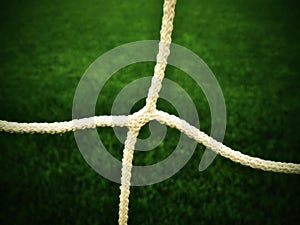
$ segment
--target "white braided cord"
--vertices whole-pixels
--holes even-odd
[[[40,133],[45,134],[43,133],[55,134],[62,133],[79,130],[90,128],[101,127],[112,127],[116,126],[123,127],[128,125],[127,120],[127,116],[93,116],[95,117],[86,118],[75,120],[62,122],[44,123],[23,123],[11,122],[0,120],[0,131],[12,133]]]
[[[0,120],[0,131],[12,133],[45,133],[54,134],[99,127],[112,127],[117,126],[122,127],[126,126],[129,130],[127,136],[123,152],[121,184],[120,188],[119,219],[118,221],[120,225],[126,225],[128,220],[130,185],[132,165],[135,146],[140,129],[147,123],[152,120],[156,120],[161,123],[177,129],[191,138],[209,148],[218,154],[237,163],[257,169],[281,173],[294,174],[300,174],[300,164],[281,162],[276,162],[246,155],[238,151],[232,149],[219,142],[190,124],[186,121],[162,111],[156,110],[156,105],[160,89],[161,89],[168,57],[170,53],[171,36],[173,28],[173,21],[175,14],[175,8],[176,0],[164,0],[162,24],[160,34],[159,50],[153,76],[146,100],[146,104],[143,109],[131,115],[113,116],[97,116],[69,121],[48,123],[25,123],[11,122]]]
[[[139,131],[129,128],[129,129],[125,143],[125,146],[123,152],[121,178],[120,194],[119,199],[120,197],[119,208],[119,221],[118,219],[119,224],[127,224],[128,218],[129,203],[130,187],[131,174],[134,149],[137,138]]]
[[[44,133],[55,134],[78,130],[98,127],[129,126],[129,121],[139,120],[144,122],[152,120],[155,120],[161,123],[177,129],[191,138],[216,152],[216,153],[237,163],[257,169],[262,169],[260,170],[291,174],[300,174],[300,164],[281,162],[276,162],[246,155],[238,151],[232,149],[219,142],[190,124],[186,121],[162,111],[155,110],[155,111],[141,117],[136,116],[137,113],[129,116],[102,116],[87,118],[75,121],[74,120],[65,122],[45,123],[19,123],[0,120],[0,131],[3,131],[13,133]],[[77,125],[81,123],[81,126]]]
[[[175,8],[176,0],[164,0],[163,11],[162,23],[160,33],[159,51],[156,58],[156,64],[154,69],[154,73],[148,93],[146,100],[146,104],[141,113],[137,113],[137,117],[136,120],[132,120],[129,126],[129,131],[126,139],[125,146],[123,153],[122,167],[127,166],[125,162],[129,164],[128,167],[130,169],[129,173],[131,174],[132,162],[136,140],[137,135],[138,136],[140,128],[147,122],[149,118],[145,118],[144,115],[149,115],[156,110],[156,106],[157,100],[159,96],[159,92],[162,86],[162,81],[164,77],[165,69],[167,65],[167,59],[170,53],[170,45],[172,40],[171,38],[173,27],[173,21],[175,14]],[[130,186],[130,178],[132,177],[127,175],[127,169],[125,170],[122,169],[121,182],[120,190],[121,190],[120,196],[119,217],[119,225],[126,225],[128,220],[128,210],[129,210],[127,202],[129,202]]]
[[[184,133],[189,137],[192,138],[198,142],[209,148],[218,154],[235,162],[247,166],[257,169],[267,171],[296,174],[300,174],[300,164],[280,162],[276,162],[268,160],[264,160],[256,157],[252,157],[244,154],[238,151],[232,149],[224,145],[223,143],[219,142],[190,124],[184,120],[181,119],[173,115],[169,115],[168,113],[161,111],[156,111],[156,120],[161,123],[169,126],[175,128]]]

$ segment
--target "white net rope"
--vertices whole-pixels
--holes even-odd
[[[161,123],[177,129],[196,141],[211,149],[222,156],[240,164],[249,166],[256,169],[260,169],[266,171],[278,172],[292,174],[300,174],[300,164],[281,162],[276,162],[269,160],[264,160],[256,157],[252,157],[230,148],[219,142],[185,121],[175,116],[159,110],[154,110],[153,112],[143,113],[142,117],[137,114],[142,114],[142,112],[138,112],[128,116],[98,116],[76,120],[66,122],[44,123],[19,123],[0,120],[0,131],[3,131],[11,133],[42,133],[55,134],[97,127],[113,127],[117,126],[122,127],[127,127],[139,118],[139,120],[148,121],[155,120]]]
[[[156,65],[154,69],[154,74],[144,108],[134,114],[126,116],[98,116],[63,122],[45,123],[23,123],[11,122],[0,120],[0,131],[12,133],[45,133],[52,134],[63,133],[78,130],[100,127],[112,127],[117,126],[124,127],[128,127],[128,131],[123,152],[122,165],[122,174],[121,178],[119,212],[119,224],[123,225],[127,224],[128,218],[128,210],[130,190],[130,185],[133,155],[136,141],[141,127],[150,121],[155,120],[161,123],[177,129],[184,134],[216,152],[216,153],[237,163],[257,169],[268,171],[292,174],[300,174],[300,164],[281,162],[276,162],[246,155],[238,151],[232,149],[219,142],[185,121],[175,116],[156,109],[156,103],[159,96],[159,92],[162,86],[162,82],[167,64],[167,59],[170,53],[171,36],[173,28],[173,21],[175,13],[175,8],[176,0],[164,0],[162,24],[160,34],[159,52],[158,52]]]

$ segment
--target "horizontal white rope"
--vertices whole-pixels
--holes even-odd
[[[11,133],[46,133],[53,134],[62,133],[79,130],[90,128],[100,127],[104,127],[109,126],[107,127],[121,126],[119,127],[127,126],[127,120],[128,116],[93,116],[95,117],[86,118],[75,120],[63,122],[43,123],[23,123],[11,122],[0,120],[0,131],[3,131]]]
[[[154,119],[161,123],[177,129],[193,139],[216,152],[218,154],[233,161],[256,169],[260,169],[266,171],[278,172],[296,174],[300,174],[300,164],[281,162],[276,162],[246,155],[238,151],[232,149],[219,142],[190,124],[186,121],[162,111],[155,110],[151,115],[138,114],[134,114],[130,116],[97,116],[64,122],[44,123],[23,123],[11,122],[0,120],[0,131],[3,131],[13,133],[48,133],[53,134],[98,127],[129,126],[130,122],[127,121],[143,120],[141,117],[145,120]]]

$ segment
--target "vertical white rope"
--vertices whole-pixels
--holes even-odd
[[[154,75],[152,79],[151,85],[149,89],[148,94],[146,101],[146,108],[148,111],[152,111],[156,109],[156,105],[160,90],[162,85],[162,81],[164,77],[164,73],[167,65],[167,59],[170,53],[170,45],[172,41],[171,37],[173,28],[173,22],[175,14],[175,10],[176,0],[164,0],[162,24],[160,34],[159,51],[157,55],[156,62],[157,60],[154,70]]]
[[[145,109],[150,112],[156,110],[156,103],[159,96],[158,94],[161,88],[164,75],[165,69],[167,65],[167,59],[170,53],[171,36],[173,28],[173,21],[175,14],[175,8],[176,0],[165,0],[163,7],[163,13],[162,24],[160,34],[159,51],[157,55],[157,61],[156,65],[154,69],[154,75],[152,79],[151,85],[148,92]],[[123,154],[122,164],[121,191],[120,195],[119,214],[119,225],[126,225],[128,220],[129,201],[130,189],[130,184],[132,164],[133,158],[134,148],[140,128],[143,124],[134,121],[137,125],[134,125],[135,129],[130,129],[133,127],[129,127],[129,131],[125,142],[125,146]]]
[[[122,174],[121,179],[120,194],[119,199],[120,197],[119,210],[119,219],[118,221],[120,225],[124,225],[127,224],[128,218],[129,202],[130,188],[130,184],[132,165],[134,149],[137,138],[139,131],[140,130],[134,130],[129,128],[129,130],[127,134],[127,138],[125,142],[125,146],[123,151],[122,166]]]

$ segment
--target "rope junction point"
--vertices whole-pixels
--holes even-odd
[[[157,55],[157,62],[154,69],[154,74],[144,108],[134,114],[126,116],[97,116],[64,122],[44,123],[23,123],[11,122],[0,120],[0,131],[12,133],[45,133],[54,134],[99,127],[112,127],[117,126],[124,127],[128,127],[128,131],[123,152],[122,165],[122,174],[121,178],[119,212],[119,225],[126,225],[128,220],[128,210],[130,190],[130,185],[133,156],[138,134],[142,126],[152,120],[156,120],[161,123],[177,129],[198,142],[211,149],[222,156],[240,164],[261,170],[281,173],[294,174],[300,174],[300,164],[270,161],[246,155],[232,149],[219,142],[185,121],[175,116],[156,109],[156,105],[160,89],[161,89],[168,57],[170,53],[171,36],[173,28],[173,21],[175,14],[175,8],[176,0],[165,0],[163,7],[163,15],[160,36],[159,51]]]
[[[121,189],[119,209],[119,224],[127,224],[128,216],[128,210],[130,190],[130,181],[134,148],[140,128],[148,122],[152,120],[156,120],[161,123],[177,129],[193,139],[216,152],[216,153],[237,163],[257,169],[267,171],[291,174],[300,174],[300,164],[270,161],[246,155],[232,149],[219,142],[185,121],[175,116],[162,111],[155,110],[151,112],[144,111],[145,108],[138,112],[128,116],[102,116],[80,119],[75,121],[48,123],[23,123],[9,122],[0,120],[0,131],[3,131],[13,133],[45,133],[54,134],[91,128],[100,127],[111,127],[118,126],[123,127],[125,126],[129,128],[123,153],[122,166]]]
[[[223,143],[219,142],[185,121],[175,116],[162,111],[156,110],[151,113],[144,113],[144,109],[130,116],[98,116],[65,122],[45,123],[19,123],[0,120],[0,131],[12,133],[28,133],[32,134],[37,133],[52,134],[56,134],[98,127],[130,127],[131,130],[137,129],[136,131],[145,124],[150,121],[155,120],[162,124],[164,124],[177,129],[191,138],[216,152],[216,153],[237,163],[266,171],[278,172],[290,174],[300,174],[300,164],[271,161],[249,156],[225,146]],[[139,125],[132,125],[137,124]]]

